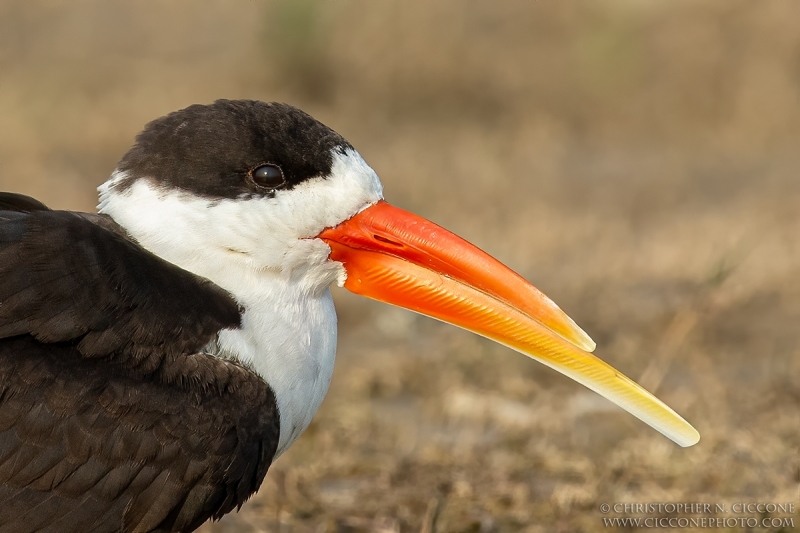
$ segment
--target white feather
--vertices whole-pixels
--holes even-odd
[[[130,187],[119,190],[119,184],[129,176],[117,171],[100,189],[100,212],[110,215],[147,249],[182,268],[209,279],[231,293],[245,309],[242,328],[222,331],[211,351],[222,357],[233,356],[252,367],[274,390],[280,414],[280,440],[276,457],[288,448],[308,425],[321,403],[330,383],[336,351],[336,316],[329,288],[332,283],[344,284],[346,274],[341,264],[327,259],[331,249],[322,240],[314,238],[325,228],[336,226],[382,198],[382,187],[376,174],[353,149],[343,154],[335,150],[331,176],[310,179],[289,190],[278,190],[273,198],[205,199],[180,190],[160,188],[156,181],[145,177],[136,179]]]

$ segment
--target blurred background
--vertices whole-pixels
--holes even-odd
[[[605,400],[519,354],[456,328],[335,290],[340,319],[340,351],[331,390],[310,429],[272,468],[261,490],[239,511],[201,532],[539,532],[604,530],[599,504],[622,502],[797,502],[800,495],[800,303],[800,3],[786,2],[652,0],[595,2],[335,0],[168,1],[4,0],[0,2],[0,189],[31,194],[55,208],[94,210],[96,191],[146,122],[173,110],[223,97],[284,101],[299,106],[346,136],[380,175],[389,201],[433,220],[478,245],[525,276],[560,304],[599,343],[596,353],[669,403],[699,429],[703,440],[683,450]]]

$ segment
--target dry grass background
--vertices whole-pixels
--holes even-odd
[[[598,354],[653,391],[693,422],[703,436],[698,446],[682,450],[602,399],[518,354],[451,327],[336,291],[340,320],[339,358],[330,393],[310,429],[273,467],[260,492],[238,513],[202,528],[203,533],[364,531],[545,532],[602,530],[601,502],[797,502],[800,477],[800,169],[800,4],[791,2],[709,1],[534,2],[310,0],[172,1],[0,0],[0,188],[31,194],[58,208],[92,210],[95,187],[104,180],[145,122],[177,108],[222,97],[286,101],[302,107],[346,136],[382,176],[389,201],[439,222],[511,265],[556,300],[598,341]]]

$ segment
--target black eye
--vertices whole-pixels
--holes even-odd
[[[270,164],[265,164],[254,169],[251,173],[253,180],[257,185],[268,188],[275,188],[283,184],[285,181],[282,170],[278,166]]]

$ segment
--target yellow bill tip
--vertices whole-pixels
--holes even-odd
[[[596,348],[596,344],[590,336],[571,319],[568,315],[564,314],[565,321],[571,334],[564,338],[583,350],[589,352],[593,352]]]

